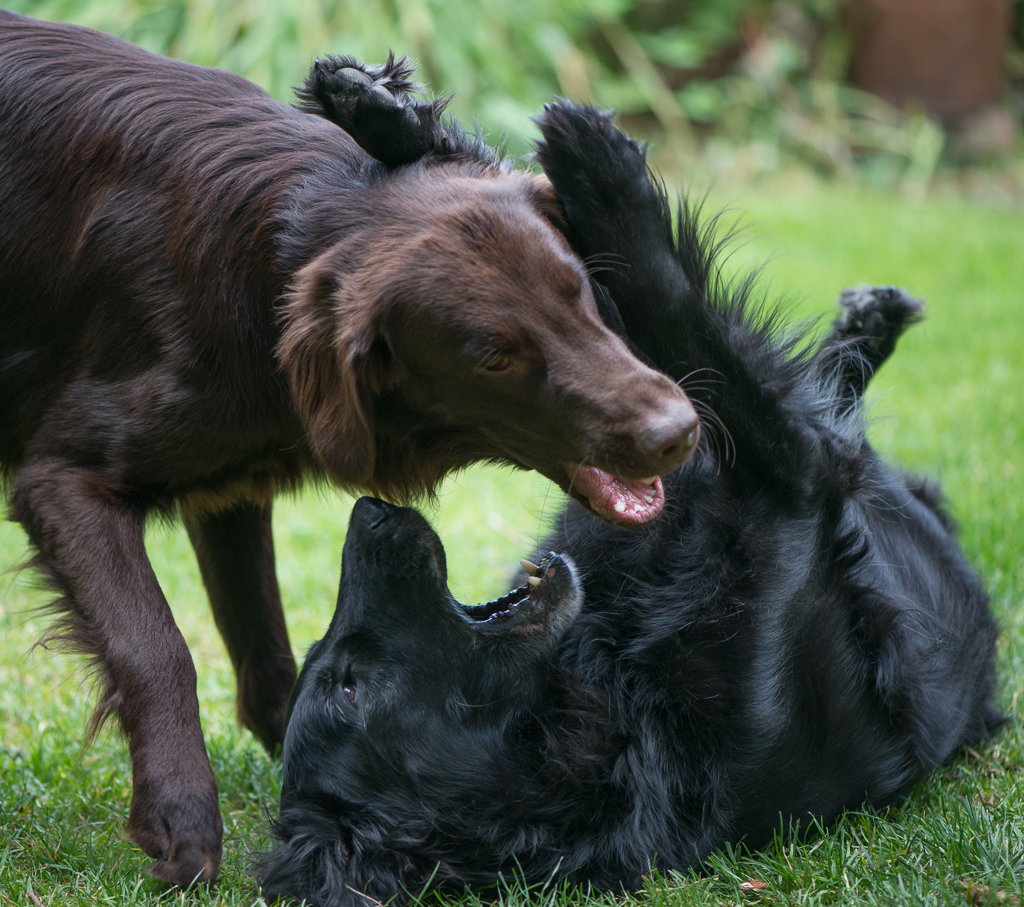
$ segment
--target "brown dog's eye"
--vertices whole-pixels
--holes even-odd
[[[499,353],[495,353],[486,359],[481,366],[484,370],[494,372],[500,372],[506,370],[510,364],[510,358],[506,355]]]

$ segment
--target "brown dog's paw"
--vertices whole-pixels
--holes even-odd
[[[154,862],[148,869],[150,875],[167,883],[183,889],[197,883],[206,883],[214,881],[218,872],[220,857],[219,845],[216,854],[206,853],[191,846],[180,850],[175,854],[169,854]]]
[[[221,857],[223,828],[218,806],[217,791],[211,776],[210,785],[199,791],[187,791],[172,783],[167,789],[135,784],[127,832],[128,838],[156,861],[148,869],[152,876],[180,888],[187,888],[197,882],[211,882],[216,878]]]

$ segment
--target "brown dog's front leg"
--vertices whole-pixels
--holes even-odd
[[[237,707],[239,718],[271,752],[282,742],[288,699],[296,678],[296,668],[289,641],[276,577],[270,507],[244,503],[226,511],[187,517],[186,526],[195,551],[217,624],[231,658],[237,678]]]
[[[94,472],[53,460],[24,464],[16,474],[13,498],[14,513],[39,551],[38,563],[63,596],[56,606],[69,612],[62,623],[74,648],[93,655],[106,680],[106,694],[100,711],[116,713],[128,740],[132,763],[133,789],[127,836],[157,861],[149,869],[156,878],[181,886],[216,877],[221,855],[222,828],[216,786],[201,732],[194,665],[148,560],[144,546],[144,510],[128,502]]]

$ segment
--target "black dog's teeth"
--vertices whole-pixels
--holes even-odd
[[[527,583],[511,591],[505,595],[493,601],[476,605],[464,605],[463,608],[469,617],[478,622],[485,622],[500,617],[509,615],[521,605],[529,601],[543,589],[544,581],[555,575],[555,568],[550,565],[550,556],[544,558],[539,565],[524,559],[520,562],[527,574]]]
[[[544,578],[540,575],[541,567],[547,560],[542,561],[542,565],[537,565],[526,559],[521,559],[520,564],[528,574],[527,583],[535,588],[540,588]]]
[[[528,560],[524,559],[520,561],[521,565],[528,574],[527,583],[536,588],[540,588],[545,580],[549,579],[555,575],[555,567],[551,565],[552,555],[549,555],[542,559],[539,565],[533,563]]]
[[[506,617],[522,605],[529,604],[543,610],[546,606],[539,600],[546,587],[546,581],[555,575],[555,568],[552,562],[553,555],[547,555],[539,565],[526,560],[519,561],[526,573],[526,581],[524,585],[491,602],[483,602],[478,605],[462,605],[466,615],[479,623],[485,623],[498,617]]]

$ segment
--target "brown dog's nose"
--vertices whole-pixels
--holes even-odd
[[[689,401],[684,400],[676,404],[667,412],[652,420],[637,442],[638,446],[651,464],[653,474],[662,475],[674,469],[686,460],[699,440],[699,418]]]

